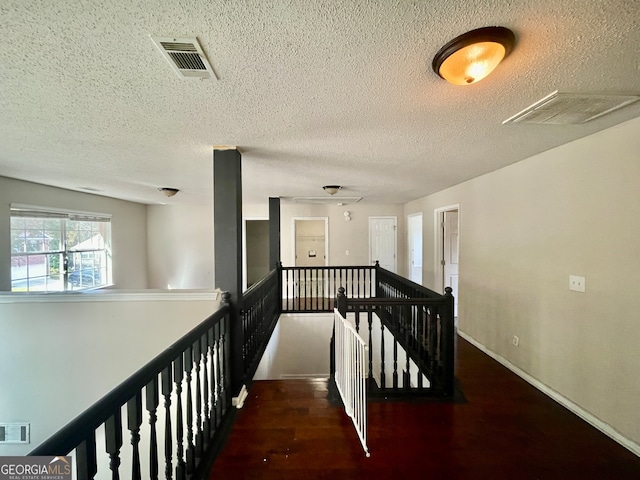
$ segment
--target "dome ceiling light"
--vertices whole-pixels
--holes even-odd
[[[179,189],[168,187],[162,187],[157,189],[167,197],[172,197],[176,195],[179,191]]]
[[[455,38],[442,47],[435,56],[432,63],[433,70],[442,78],[456,85],[466,85],[475,83],[488,76],[511,51],[515,43],[515,36],[511,30],[503,27],[484,27],[463,34]]]
[[[325,185],[327,186],[323,186],[324,191],[329,194],[332,195],[336,194],[342,187],[338,185]]]

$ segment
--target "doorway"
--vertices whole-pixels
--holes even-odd
[[[328,217],[299,217],[293,219],[294,253],[293,266],[323,266],[328,265]]]
[[[267,275],[273,266],[269,265],[269,219],[244,219],[243,238],[244,261],[243,264],[243,286],[245,290],[260,280]]]
[[[422,225],[422,213],[408,215],[408,240],[409,262],[408,268],[410,280],[421,285],[423,280],[422,263],[423,248]]]
[[[435,210],[435,220],[436,224],[434,230],[436,234],[435,244],[437,249],[435,258],[436,262],[435,270],[437,274],[436,278],[439,279],[441,292],[444,293],[444,287],[451,287],[454,298],[454,315],[457,323],[459,296],[459,247],[460,243],[459,236],[459,204]]]
[[[397,269],[397,217],[393,216],[387,217],[369,217],[369,256],[370,264],[374,264],[377,260],[381,267],[396,273]]]

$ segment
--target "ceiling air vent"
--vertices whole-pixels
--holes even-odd
[[[158,49],[181,78],[201,78],[203,79],[216,78],[216,75],[208,61],[205,54],[196,38],[150,37]]]
[[[610,95],[563,93],[556,91],[523,110],[515,115],[502,122],[503,124],[514,123],[553,124],[561,125],[578,124],[584,123],[621,108],[639,100],[640,96],[634,95]]]

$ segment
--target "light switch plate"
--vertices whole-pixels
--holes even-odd
[[[586,283],[585,277],[573,275],[569,275],[569,290],[570,290],[583,293],[585,292],[585,286],[586,288],[585,281]]]

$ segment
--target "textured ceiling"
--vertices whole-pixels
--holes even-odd
[[[2,0],[0,8],[0,175],[146,203],[191,203],[212,201],[212,145],[238,145],[242,152],[245,202],[265,202],[267,197],[323,196],[322,184],[341,184],[341,195],[364,197],[362,202],[399,203],[418,198],[640,115],[640,102],[584,125],[501,125],[502,121],[553,91],[589,93],[640,93],[640,0],[383,1],[341,1],[118,0]],[[472,86],[458,87],[446,83],[430,70],[432,57],[443,44],[469,29],[498,24],[514,30],[518,41],[512,53],[491,76]],[[180,79],[156,49],[148,35],[198,38],[220,80]],[[180,188],[182,193],[167,201],[156,189],[163,186]]]

